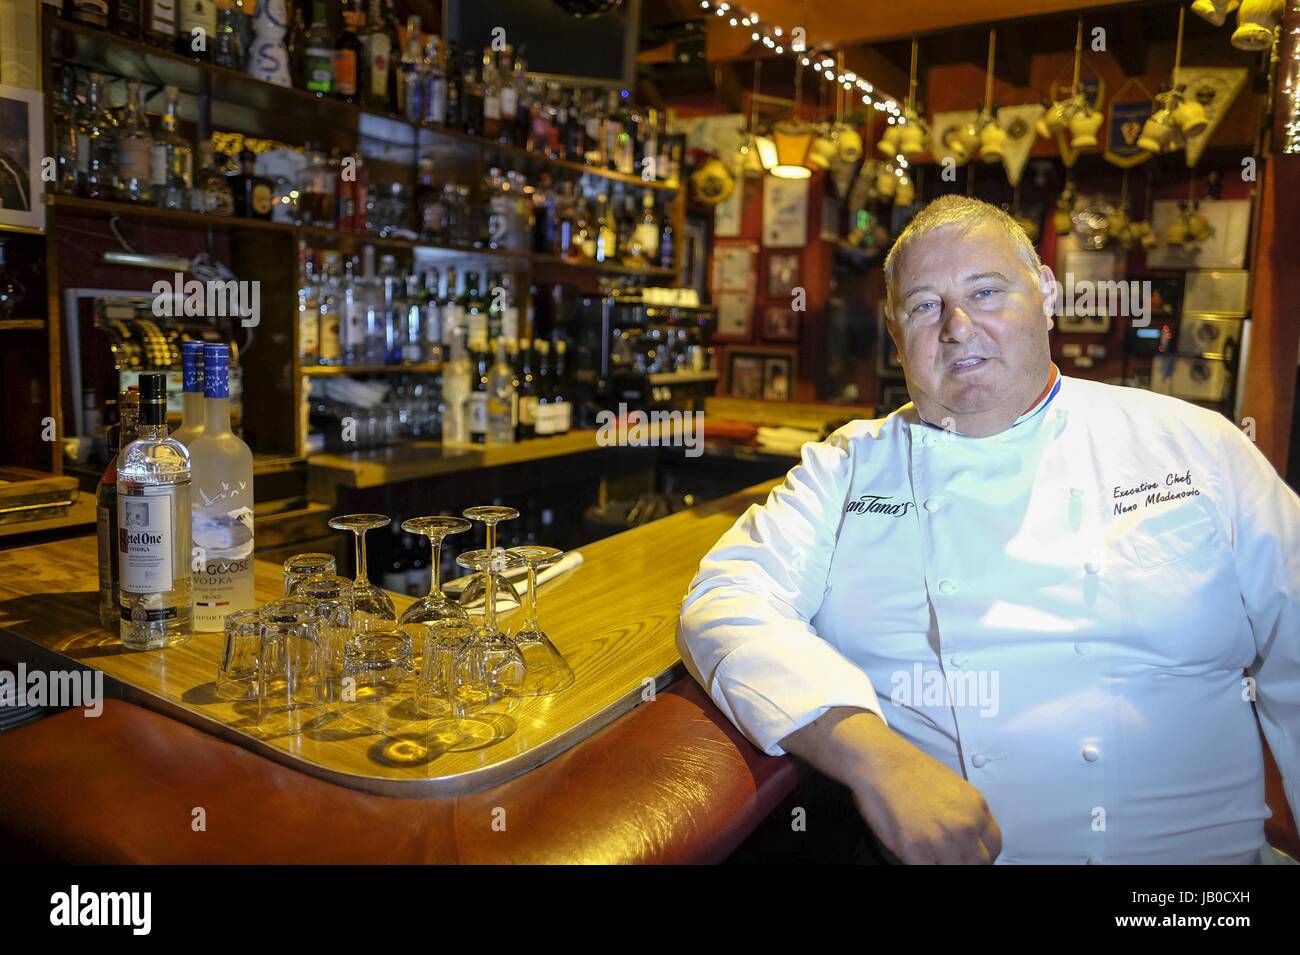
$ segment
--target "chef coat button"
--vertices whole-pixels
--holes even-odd
[[[953,668],[960,669],[965,666],[968,661],[966,657],[961,655],[954,655],[949,658],[949,663]]]
[[[956,591],[956,584],[950,580],[946,579],[939,581],[938,588],[941,594],[950,595]]]
[[[943,505],[943,500],[940,498],[929,498],[924,501],[924,508],[928,511],[933,512],[939,510]]]
[[[1080,655],[1085,655],[1090,653],[1090,644],[1086,642],[1076,642],[1074,645],[1075,652]]]
[[[977,754],[973,756],[971,761],[973,766],[978,769],[984,767],[988,761],[986,756],[982,754]]]
[[[1083,747],[1082,751],[1082,755],[1085,760],[1089,762],[1096,762],[1100,757],[1100,753],[1098,747],[1092,744],[1088,744]]]
[[[1100,569],[1100,561],[1095,558],[1091,558],[1085,562],[1084,567],[1087,574],[1094,575],[1099,573]]]

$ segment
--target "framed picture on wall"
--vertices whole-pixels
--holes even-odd
[[[44,188],[41,166],[44,155],[43,114],[42,93],[8,85],[0,85],[0,224],[42,230],[45,221],[43,199]]]
[[[766,260],[766,297],[790,300],[795,288],[800,285],[800,256],[797,252],[768,253]]]
[[[762,338],[769,341],[795,342],[799,339],[799,314],[792,309],[781,306],[768,306],[763,309],[763,317],[761,331]]]
[[[699,293],[701,301],[707,301],[709,291],[706,284],[709,235],[708,223],[700,218],[691,216],[686,219],[683,239],[679,253],[679,274],[678,279],[680,287],[694,289]]]
[[[792,398],[796,368],[796,350],[792,348],[744,348],[727,350],[727,392],[733,397],[787,401]]]

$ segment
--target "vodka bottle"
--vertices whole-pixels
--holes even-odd
[[[507,341],[500,337],[496,343],[496,358],[487,375],[487,406],[486,443],[496,445],[513,443],[517,424],[518,394],[513,381],[514,371],[507,357]]]
[[[470,439],[468,415],[471,387],[471,365],[466,349],[463,328],[455,327],[452,332],[450,343],[450,359],[444,368],[442,376],[443,420],[443,438],[444,442],[467,443]]]
[[[205,416],[203,359],[204,343],[197,341],[189,341],[182,344],[182,372],[183,384],[182,407],[182,424],[171,437],[191,450],[194,439],[203,433]]]
[[[150,173],[155,204],[161,207],[175,209],[190,209],[190,191],[193,180],[193,150],[190,144],[178,131],[177,107],[179,92],[177,87],[168,85],[166,89],[166,107],[160,123],[160,130],[153,142],[150,159]]]
[[[119,422],[110,428],[108,437],[110,458],[96,493],[99,591],[99,613],[101,625],[114,635],[119,632],[120,606],[118,556],[117,483],[117,458],[119,449],[135,439],[139,421],[139,395],[137,386],[132,386],[121,394],[118,402]]]
[[[190,639],[192,618],[190,553],[191,475],[190,455],[184,446],[167,436],[165,374],[147,373],[139,376],[141,418],[138,437],[120,450],[117,471],[118,555],[121,618],[119,631],[122,644],[131,649],[153,649],[177,645]]]
[[[255,607],[253,558],[254,542],[253,497],[253,466],[251,450],[231,431],[228,390],[229,347],[224,344],[206,344],[204,352],[205,423],[203,433],[194,440],[191,447],[195,491],[193,505],[194,630],[201,632],[221,632],[226,614]]]

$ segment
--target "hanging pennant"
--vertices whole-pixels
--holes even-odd
[[[1195,166],[1209,141],[1245,84],[1249,73],[1248,68],[1196,67],[1183,66],[1174,75],[1175,84],[1185,86],[1185,100],[1197,102],[1203,107],[1207,124],[1203,132],[1187,139],[1186,161],[1189,168]]]
[[[1006,106],[997,109],[997,124],[1006,134],[1002,160],[1010,185],[1018,185],[1036,139],[1035,125],[1046,110],[1041,103]]]
[[[975,150],[971,148],[969,132],[977,122],[979,113],[975,110],[934,113],[931,122],[931,154],[937,163],[943,164],[946,159],[952,158],[957,166],[962,165],[970,159]],[[978,137],[974,141],[978,149]]]
[[[1154,98],[1141,82],[1131,78],[1117,92],[1111,102],[1108,110],[1106,149],[1103,155],[1106,161],[1120,168],[1130,168],[1148,160],[1152,154],[1137,145],[1144,125],[1155,110]]]

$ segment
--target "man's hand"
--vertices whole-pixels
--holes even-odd
[[[978,789],[939,762],[899,737],[871,712],[848,708],[836,708],[781,741],[783,747],[849,787],[858,810],[882,844],[902,862],[910,864],[989,864],[1002,852],[1001,831]]]

